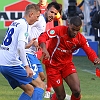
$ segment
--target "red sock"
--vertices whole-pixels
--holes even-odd
[[[53,95],[52,93],[52,98],[49,100],[58,100],[56,96],[56,93],[54,93]]]
[[[49,91],[50,92],[52,87],[50,82],[48,77],[47,80],[47,86],[46,91]]]
[[[81,97],[80,95],[77,99],[72,93],[71,98],[71,100],[80,100],[81,98]]]

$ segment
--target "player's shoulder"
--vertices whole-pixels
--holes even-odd
[[[84,35],[80,32],[79,31],[76,37],[76,39],[77,37],[79,41],[85,41],[86,39]]]
[[[43,14],[40,14],[38,21],[37,21],[32,25],[31,26],[35,27],[33,26],[37,27],[35,26],[41,26],[42,25],[46,26],[46,22],[44,16],[43,18]]]
[[[20,19],[16,20],[14,20],[10,25],[9,27],[14,27],[12,28],[17,27],[15,28],[20,27],[22,27],[20,26],[24,24],[25,25],[24,21]]]
[[[49,36],[49,37],[53,38],[51,37],[55,37],[61,33],[66,31],[67,27],[65,26],[57,26],[53,28],[51,28],[51,29],[47,31],[47,33]]]
[[[39,19],[39,20],[47,22],[45,20],[45,16],[42,14],[40,14]]]
[[[16,20],[12,23],[15,24],[19,24],[20,27],[27,27],[28,25],[27,21],[25,19],[21,18],[21,19]]]

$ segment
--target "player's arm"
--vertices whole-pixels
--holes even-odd
[[[43,58],[48,59],[50,58],[49,54],[46,47],[46,41],[49,40],[49,36],[48,36],[47,32],[45,32],[41,34],[38,39],[39,45],[42,49],[43,54]]]
[[[38,37],[39,37],[41,33],[45,31],[45,27],[46,27],[45,23],[39,22],[42,20],[40,20],[36,22],[34,26],[34,24],[28,28],[30,29],[29,33],[30,33],[29,39],[30,37],[30,42],[26,45],[25,49],[29,48],[33,45],[38,49],[39,48],[38,41]]]
[[[90,61],[92,61],[96,66],[96,64],[100,64],[100,60],[97,56],[95,51],[89,46],[86,45],[88,44],[84,45],[84,47],[83,48],[87,55]]]
[[[18,48],[18,53],[23,64],[25,68],[27,73],[27,77],[30,76],[28,77],[32,77],[33,73],[29,66],[28,67],[28,62],[26,57],[25,46],[25,42],[23,41],[18,41],[18,45],[17,50]]]
[[[90,47],[88,42],[82,35],[80,42],[81,40],[80,44],[81,43],[82,48],[85,52],[87,55],[89,60],[93,62],[93,63],[97,61],[94,60],[98,59],[96,52]]]

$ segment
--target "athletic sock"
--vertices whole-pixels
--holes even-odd
[[[81,97],[80,95],[77,99],[72,93],[71,98],[71,100],[80,100],[81,98]]]
[[[43,96],[44,90],[40,88],[36,87],[35,89],[34,87],[34,91],[32,96],[32,100],[42,100],[43,98]]]
[[[31,100],[31,97],[25,93],[23,92],[20,96],[18,100]]]
[[[56,94],[57,93],[53,93],[51,99],[49,100],[58,100]]]

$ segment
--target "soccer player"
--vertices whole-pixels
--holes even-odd
[[[45,64],[46,68],[47,75],[55,92],[52,96],[51,100],[64,100],[65,96],[66,96],[65,91],[63,84],[63,80],[67,83],[72,92],[71,99],[72,100],[79,100],[81,99],[81,95],[80,92],[81,92],[80,88],[80,84],[77,73],[74,63],[72,61],[72,53],[76,50],[80,48],[81,48],[85,51],[87,55],[89,60],[93,63],[96,64],[100,64],[100,59],[99,59],[94,51],[95,50],[92,50],[88,43],[88,42],[83,35],[79,32],[82,25],[82,22],[80,18],[81,17],[75,16],[71,18],[70,19],[68,26],[56,26],[56,27],[51,29],[48,31],[41,34],[38,40],[39,43],[42,48],[43,53],[44,57],[43,62]],[[50,40],[48,45],[48,49],[46,48],[46,44],[45,46],[47,40]]]
[[[56,25],[62,25],[62,21],[60,13],[58,12],[55,17],[54,20],[50,21],[49,20],[46,24],[46,30],[53,28],[55,26],[54,22],[55,24],[55,21],[59,23]],[[47,15],[45,13],[47,12],[48,8],[47,7],[49,3],[48,4],[47,0],[39,0],[39,3],[38,4],[41,10],[41,14]],[[50,94],[52,87],[48,79],[48,77],[46,81],[47,84],[45,93],[44,98],[50,98]],[[36,52],[38,58],[40,59],[42,55],[41,50],[40,50]],[[40,75],[44,81],[43,75],[41,72]],[[59,12],[61,8],[60,6],[59,10]],[[47,43],[47,48],[48,46],[48,41]],[[55,2],[54,0],[53,2]]]
[[[30,41],[32,41],[32,39],[37,38],[39,37],[41,33],[43,33],[46,29],[46,23],[53,21],[53,20],[57,14],[59,9],[60,9],[59,4],[55,2],[52,2],[48,4],[47,9],[43,15],[42,13],[39,17],[39,20],[29,27],[29,34],[30,32],[29,41],[28,39],[29,43],[30,44],[25,45],[27,46],[25,47],[29,49],[26,49],[27,57],[29,59],[29,63],[31,67],[37,75],[38,77],[38,74],[41,75],[41,80],[39,77],[37,80],[37,77],[33,76],[34,78],[34,84],[35,86],[34,91],[35,89],[34,94],[36,95],[32,97],[35,97],[34,100],[36,100],[36,97],[40,97],[42,98],[40,99],[42,100],[43,93],[44,89],[44,83],[45,82],[41,81],[45,79],[45,74],[44,76],[42,65],[41,63],[36,56],[35,53],[37,50],[39,46],[38,45],[38,41],[34,41],[33,44],[33,46],[31,46],[31,42]],[[41,96],[40,95],[38,96],[38,93],[37,92],[40,91],[39,93],[41,93]]]
[[[0,47],[0,67],[2,75],[7,79],[11,87],[14,89],[17,87],[19,87],[24,91],[19,98],[19,100],[33,100],[33,93],[34,95],[33,89],[34,91],[33,85],[34,87],[33,81],[33,77],[35,74],[35,73],[29,66],[28,61],[26,57],[25,46],[28,42],[29,32],[28,34],[28,29],[29,25],[31,25],[35,23],[38,19],[40,15],[40,9],[37,4],[30,4],[26,6],[24,17],[11,23],[10,27],[9,25],[7,32],[6,30],[6,35],[3,41],[1,46]],[[20,66],[23,64],[25,66]],[[20,56],[21,62],[19,59]],[[33,41],[34,43],[34,38]]]

